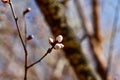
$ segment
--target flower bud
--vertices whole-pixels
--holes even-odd
[[[52,45],[54,42],[53,38],[49,38],[49,43]]]
[[[34,38],[34,36],[33,35],[29,35],[27,38],[27,40],[30,40]]]
[[[57,43],[54,48],[56,49],[60,49],[64,47],[64,45],[60,43]]]
[[[23,12],[23,16],[24,15],[32,10],[30,9],[32,8],[28,8]]]
[[[60,49],[61,47],[59,43],[57,43],[54,48],[56,49]]]
[[[58,35],[56,38],[56,41],[61,42],[62,42],[63,38],[63,36],[62,35]]]
[[[61,47],[62,48],[65,46],[63,44],[59,44]]]
[[[9,3],[9,0],[0,0],[4,3]]]

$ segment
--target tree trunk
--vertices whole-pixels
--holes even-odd
[[[63,50],[64,50],[66,57],[69,61],[75,72],[78,78],[78,80],[97,80],[96,76],[93,73],[90,67],[89,66],[85,56],[84,55],[81,49],[81,45],[80,41],[76,38],[74,33],[72,29],[71,29],[67,23],[63,8],[64,8],[61,3],[60,4],[58,0],[36,0],[36,2],[43,13],[43,14],[45,18],[45,19],[49,25],[54,36],[56,36],[60,34],[63,35],[64,38],[63,43],[65,46]]]

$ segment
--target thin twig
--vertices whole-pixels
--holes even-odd
[[[115,36],[117,31],[117,25],[119,18],[119,11],[120,7],[119,9],[120,0],[118,0],[118,1],[115,11],[115,15],[113,25],[111,30],[112,30],[111,36],[110,39],[109,48],[108,52],[109,50],[108,55],[109,53],[108,62],[107,74],[106,79],[109,74],[110,69],[111,65],[112,59],[113,54],[112,53],[114,48],[113,44],[115,40]]]
[[[11,8],[12,13],[16,24],[17,29],[19,36],[20,39],[24,49],[24,50],[27,55],[27,49],[26,48],[23,40],[21,34],[18,24],[17,20],[18,22],[18,19],[15,14],[12,3],[11,1],[9,4]]]
[[[41,60],[47,56],[52,50],[54,47],[53,45],[52,47],[48,49],[46,53],[38,60],[27,67],[27,69],[31,68],[31,67],[40,62],[41,62]]]
[[[24,22],[25,26],[24,30],[25,34],[25,45],[27,48],[27,29],[25,17],[24,15],[23,18],[24,16],[24,20],[25,24]]]
[[[27,80],[27,70],[28,72],[27,66],[28,58],[28,54],[25,54],[25,64],[24,68],[25,66],[25,71],[24,80]],[[27,29],[25,17],[24,15],[24,20],[25,24],[24,22],[25,26],[25,46],[27,50]]]
[[[18,24],[18,18],[15,13],[12,2],[10,0],[9,4],[14,18],[17,29],[19,36],[20,39],[23,47],[24,48],[25,56],[25,71],[24,80],[27,80],[27,55],[28,55],[26,47],[22,38],[20,30]]]
[[[80,38],[80,42],[84,42],[82,41],[85,40],[88,36],[89,35],[85,34]]]
[[[27,70],[28,72],[27,66],[28,58],[28,54],[25,54],[24,60],[25,58],[25,64],[24,68],[25,68],[24,80],[27,80]],[[24,43],[25,41],[25,46],[27,50],[27,28],[26,24],[25,15],[23,15],[24,21],[24,25],[25,23],[24,28],[25,35],[24,40],[25,40]]]

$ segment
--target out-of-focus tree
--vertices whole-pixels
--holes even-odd
[[[119,60],[119,50],[117,53],[114,43],[116,42],[119,48],[119,41],[116,41],[116,39],[120,35],[115,33],[119,33],[117,29],[119,19],[119,0],[113,1],[115,0],[10,0],[14,5],[15,12],[18,17],[18,22],[22,36],[24,38],[24,21],[21,15],[27,6],[32,7],[32,11],[24,17],[28,26],[27,29],[27,34],[34,35],[35,37],[34,39],[28,42],[27,49],[29,53],[28,60],[28,65],[38,60],[50,46],[48,42],[48,38],[53,36],[55,37],[61,34],[64,38],[63,42],[65,46],[63,50],[57,51],[53,50],[51,54],[44,58],[43,62],[31,68],[30,69],[26,78],[29,80],[83,80],[119,80],[119,65],[116,61]],[[18,35],[14,22],[10,9],[7,4],[3,4],[2,5],[0,1],[0,56],[0,80],[8,80],[6,79],[15,80],[19,80],[23,79],[24,75],[24,53]],[[113,21],[112,29],[110,27]],[[109,42],[110,40],[110,45],[106,46]],[[106,62],[108,57],[108,63]],[[38,6],[34,3],[36,2]],[[110,34],[112,36],[109,38]],[[117,75],[118,79],[117,79],[116,77]],[[105,38],[104,40],[103,35]],[[112,15],[115,14],[115,16]],[[107,16],[107,18],[104,17]],[[5,1],[7,0],[2,0]],[[53,41],[54,43],[54,38]],[[76,78],[77,75],[77,79]]]

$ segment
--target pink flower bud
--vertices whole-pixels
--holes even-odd
[[[32,10],[30,9],[32,8],[28,8],[23,12],[23,16],[24,15]]]
[[[34,38],[34,36],[33,35],[29,35],[27,38],[27,40],[30,40]]]
[[[49,43],[52,45],[54,42],[53,38],[49,38]]]
[[[9,3],[9,0],[0,0],[4,3]]]
[[[56,38],[56,41],[61,42],[62,42],[63,38],[63,36],[62,35],[58,35]]]

